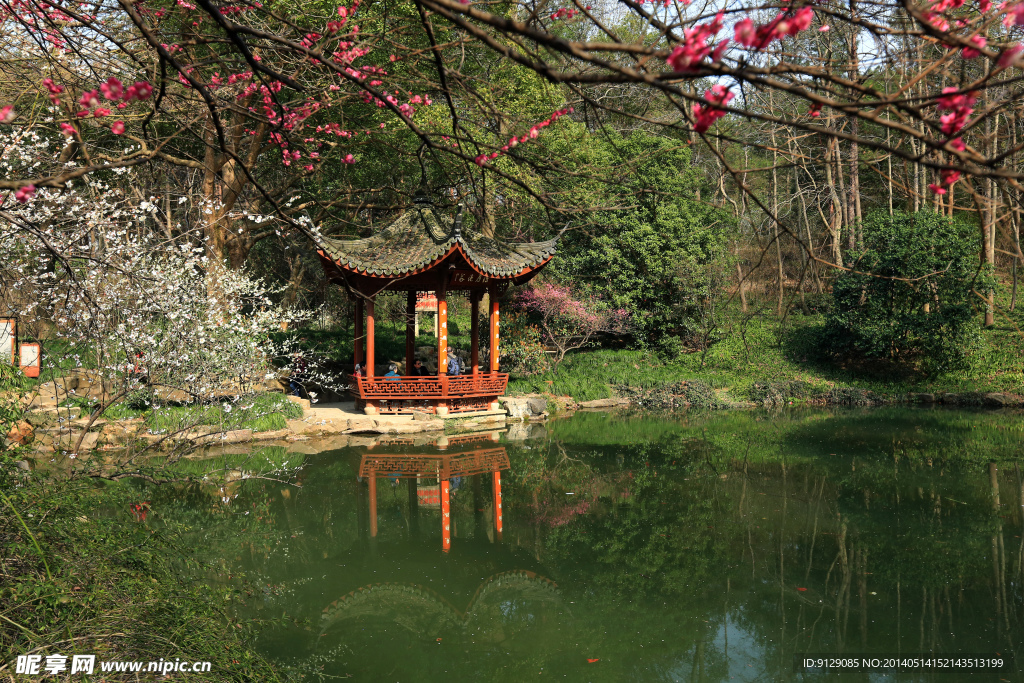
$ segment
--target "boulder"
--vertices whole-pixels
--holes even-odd
[[[188,393],[179,389],[160,386],[154,390],[154,397],[162,402],[177,403],[185,404],[193,402],[193,397]]]
[[[284,439],[291,435],[291,431],[287,429],[282,429],[278,430],[273,430],[262,432],[258,432],[254,434],[255,439],[264,440]]]
[[[347,422],[346,429],[349,433],[372,432],[379,432],[377,421],[369,417],[359,418],[349,419]]]
[[[302,420],[287,420],[286,424],[289,431],[297,435],[303,433],[309,429],[310,425]]]
[[[528,403],[531,413],[538,416],[544,414],[547,410],[547,400],[542,397],[532,397],[528,399]]]
[[[574,410],[578,408],[578,404],[573,400],[571,396],[547,396],[546,398],[548,405],[554,407],[555,412],[562,412]]]
[[[37,407],[28,409],[25,414],[25,420],[29,422],[34,426],[38,427],[78,418],[82,410],[78,407],[59,408],[55,406]]]
[[[910,401],[917,403],[924,403],[928,404],[936,402],[936,398],[935,394],[929,393],[914,393],[909,395]]]
[[[215,440],[220,443],[239,443],[251,441],[253,437],[253,433],[251,429],[242,429],[224,432],[223,434],[214,434],[204,438]]]
[[[84,434],[78,430],[77,432],[65,433],[61,434],[55,446],[58,450],[73,450],[81,437],[81,443],[75,451],[78,453],[93,450],[98,447],[100,434],[97,432],[88,432]]]
[[[579,403],[579,408],[607,408],[626,405],[630,404],[628,398],[614,397],[612,398],[598,399]]]
[[[292,395],[288,395],[287,398],[288,400],[301,406],[305,410],[311,410],[311,403],[309,399],[304,399],[297,396]]]
[[[74,427],[83,428],[89,427],[96,428],[100,428],[108,424],[107,420],[102,418],[98,418],[89,425],[90,418],[86,417],[82,417],[77,419],[72,420],[71,423]]]
[[[28,405],[29,408],[50,408],[55,407],[60,403],[66,401],[70,395],[69,391],[63,386],[49,381],[38,386],[36,392],[30,398]]]
[[[27,421],[23,420],[13,425],[6,437],[8,444],[23,445],[30,443],[33,439],[34,435],[34,427]]]
[[[531,417],[530,400],[526,398],[514,397],[499,397],[498,401],[505,409],[508,418],[523,421],[527,420]]]
[[[1019,402],[1015,397],[999,392],[989,392],[981,395],[984,405],[991,407],[1002,407],[1015,406],[1019,404]]]

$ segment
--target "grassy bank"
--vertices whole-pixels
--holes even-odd
[[[146,514],[148,505],[132,486],[122,483],[99,486],[87,481],[43,481],[14,467],[15,451],[0,453],[0,547],[4,548],[0,568],[0,650],[12,658],[20,654],[65,655],[94,654],[98,661],[115,660],[153,661],[168,660],[210,661],[211,669],[201,679],[212,681],[280,681],[279,674],[247,645],[253,624],[233,618],[234,593],[201,581],[184,581],[182,576],[199,571],[181,540],[184,528]],[[107,681],[136,680],[137,674],[101,674],[97,663],[96,677]],[[13,660],[0,661],[0,679],[14,674]],[[67,680],[67,672],[45,680]]]
[[[1010,319],[983,331],[981,346],[972,354],[969,370],[931,378],[916,373],[911,369],[881,362],[846,363],[820,357],[815,347],[821,323],[820,316],[794,316],[784,325],[770,318],[737,319],[723,331],[724,337],[705,352],[685,354],[669,359],[655,353],[635,350],[589,350],[570,355],[554,373],[550,371],[527,377],[514,378],[509,384],[509,394],[546,393],[571,396],[578,401],[612,397],[688,380],[699,380],[727,399],[761,402],[768,385],[795,387],[786,400],[801,401],[821,399],[847,389],[869,391],[888,399],[912,393],[973,392],[1024,393],[1024,338]]]
[[[14,680],[16,655],[63,655],[95,655],[97,661],[210,661],[210,670],[200,677],[209,681],[281,681],[281,675],[248,646],[256,624],[235,617],[236,594],[208,576],[209,568],[199,566],[190,543],[185,540],[187,525],[155,514],[135,480],[99,481],[86,477],[45,476],[22,469],[18,463],[29,454],[24,446],[0,450],[0,649],[0,680]],[[196,408],[171,408],[136,412],[156,426],[174,415],[186,420],[224,421],[251,424],[299,408],[278,395],[261,397],[226,413],[224,406],[208,407],[203,415],[179,415]],[[24,416],[24,406],[17,398],[26,385],[19,373],[0,368],[0,428],[4,432]],[[183,461],[177,467],[166,468],[162,475],[175,479],[205,476],[211,465]],[[139,674],[101,672],[97,663],[94,680],[119,681],[137,680]],[[258,453],[267,466],[279,466],[280,452]],[[79,680],[67,670],[44,680]],[[17,676],[17,680],[43,680],[43,676]]]
[[[156,434],[172,433],[180,430],[197,426],[216,426],[226,431],[248,429],[258,432],[285,429],[289,419],[300,419],[303,415],[303,408],[280,393],[265,393],[240,397],[238,401],[197,405],[175,406],[168,405],[146,406],[142,400],[118,403],[107,409],[102,417],[111,420],[138,418],[144,419],[149,430]],[[83,414],[91,410],[95,402],[77,400],[83,410]]]

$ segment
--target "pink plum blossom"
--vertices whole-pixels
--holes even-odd
[[[17,189],[14,196],[17,201],[21,203],[25,203],[36,193],[36,187],[32,184],[28,184]]]

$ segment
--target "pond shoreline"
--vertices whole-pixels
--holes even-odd
[[[1007,408],[1024,407],[1024,396],[1006,392],[914,392],[890,394],[855,387],[839,386],[823,389],[804,381],[754,382],[749,391],[749,400],[736,399],[728,389],[715,389],[705,382],[698,379],[674,382],[650,388],[608,387],[609,391],[623,394],[616,397],[577,402],[565,397],[559,399],[574,408],[603,408],[624,405],[663,409],[686,408],[726,409],[767,408],[790,405],[847,406],[943,405],[958,407]]]
[[[316,404],[291,396],[286,397],[302,411],[302,418],[286,419],[285,428],[268,430],[227,428],[223,425],[188,425],[170,433],[152,433],[141,418],[111,420],[82,416],[80,407],[58,405],[57,397],[45,397],[38,391],[24,397],[25,413],[4,440],[6,445],[25,445],[36,454],[122,450],[133,443],[161,450],[183,446],[194,447],[227,446],[253,443],[290,445],[303,441],[379,435],[444,434],[503,428],[506,424],[545,421],[554,416],[567,416],[578,410],[605,410],[626,407],[660,410],[691,409],[734,410],[802,405],[859,407],[909,405],[933,405],[995,409],[1024,407],[1024,396],[1005,392],[913,392],[902,394],[884,394],[861,388],[835,386],[826,390],[802,381],[755,382],[748,391],[751,400],[738,400],[726,389],[715,389],[701,379],[677,381],[649,388],[607,387],[613,397],[582,401],[548,393],[533,393],[501,397],[502,410],[450,416],[444,419],[425,413],[368,416],[356,411],[353,403]]]

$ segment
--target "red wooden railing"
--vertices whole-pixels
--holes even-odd
[[[477,397],[495,397],[504,395],[509,377],[507,373],[480,373],[454,376],[402,376],[400,380],[389,380],[379,377],[370,378],[360,377],[353,377],[355,393],[362,400],[441,400]]]

